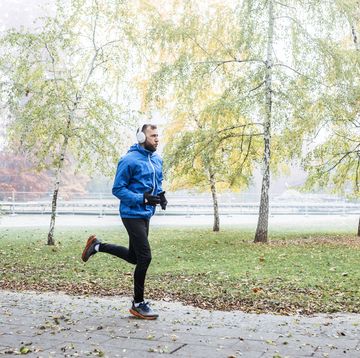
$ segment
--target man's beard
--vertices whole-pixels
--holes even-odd
[[[152,152],[155,152],[156,151],[156,147],[155,147],[151,145],[146,142],[144,144],[144,148]]]

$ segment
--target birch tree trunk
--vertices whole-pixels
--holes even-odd
[[[210,183],[212,196],[213,202],[214,217],[213,230],[214,232],[218,232],[220,229],[219,209],[218,208],[218,201],[217,197],[215,176],[212,170],[213,169],[209,169],[210,179]]]
[[[59,161],[59,165],[56,172],[56,176],[53,195],[52,200],[52,207],[50,225],[47,242],[48,245],[55,245],[54,234],[55,223],[57,208],[57,201],[60,184],[60,180],[65,157],[68,138],[66,137],[64,141],[63,147],[61,152]]]
[[[64,164],[65,155],[66,155],[67,148],[69,137],[67,133],[66,132],[63,144],[61,149],[59,161],[59,164],[56,171],[55,183],[54,188],[52,200],[52,208],[51,215],[50,226],[48,234],[47,243],[49,245],[55,245],[54,234],[55,222],[57,210],[57,201],[60,184],[61,175]],[[70,121],[69,119],[67,127],[69,128],[71,123],[71,119]]]
[[[353,41],[356,51],[360,51],[360,48],[358,40],[357,32],[353,23],[351,23],[351,29],[352,33]],[[357,235],[359,238],[360,236],[360,217],[359,219]],[[360,2],[357,2],[358,8],[358,12],[360,9]]]
[[[266,114],[264,124],[264,146],[263,169],[263,174],[258,222],[254,242],[259,242],[266,243],[268,240],[268,228],[269,206],[270,171],[270,156],[271,134],[272,106],[272,71],[273,63],[272,56],[274,25],[274,13],[273,0],[268,0],[268,37],[267,48],[266,71],[265,83],[266,99]]]
[[[359,43],[358,40],[357,31],[355,25],[356,21],[358,24],[358,22],[360,18],[360,1],[358,1],[356,5],[357,5],[356,20],[352,19],[353,20],[350,20],[349,19],[351,28],[353,40],[355,47],[356,51],[359,51],[360,49]]]

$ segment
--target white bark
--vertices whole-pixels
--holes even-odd
[[[353,39],[354,44],[356,51],[360,51],[360,46],[358,38],[356,28],[355,30],[355,26],[352,22],[351,27]],[[357,236],[360,237],[360,219],[359,217],[358,227]],[[358,12],[360,12],[360,2],[357,3],[358,7]],[[357,185],[358,185],[358,181],[356,180]]]
[[[271,154],[270,150],[271,142],[271,132],[272,110],[272,77],[273,57],[272,50],[273,46],[274,24],[274,9],[273,0],[268,0],[268,36],[267,47],[266,70],[265,86],[266,96],[265,108],[266,114],[264,124],[264,146],[263,169],[263,175],[259,213],[258,222],[254,242],[268,242],[268,228],[269,206],[270,171],[270,164]]]
[[[60,160],[59,165],[56,172],[56,176],[53,195],[52,200],[52,208],[50,224],[50,228],[49,228],[47,244],[50,245],[55,245],[54,234],[55,223],[57,207],[57,203],[58,193],[60,185],[60,180],[64,161],[66,150],[66,148],[64,148],[60,156]]]
[[[212,197],[213,201],[214,217],[213,230],[214,232],[218,232],[220,229],[220,222],[219,215],[218,202],[216,189],[216,185],[215,176],[211,168],[209,170],[210,178],[210,182]]]
[[[68,131],[70,128],[72,121],[72,116],[70,116],[67,125],[67,130],[65,133],[64,141],[60,153],[59,163],[56,172],[55,182],[53,195],[52,200],[52,208],[50,224],[47,243],[49,245],[55,245],[54,234],[55,222],[56,218],[57,206],[57,201],[60,184],[61,175],[64,164],[64,161],[67,149],[68,142],[69,138]]]
[[[349,20],[351,28],[353,39],[354,44],[356,49],[356,51],[360,51],[360,47],[357,30],[355,26],[355,23],[359,23],[358,22],[360,18],[360,1],[358,1],[357,4],[357,10],[355,14],[355,19]]]

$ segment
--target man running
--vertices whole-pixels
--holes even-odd
[[[121,246],[100,242],[94,234],[88,238],[86,246],[82,254],[82,259],[85,263],[90,257],[98,252],[103,252],[114,255],[130,263],[135,265],[134,278],[134,298],[129,312],[137,317],[144,319],[156,319],[158,316],[144,299],[144,286],[146,274],[152,258],[150,245],[148,239],[150,218],[154,215],[157,204],[165,211],[167,203],[162,186],[163,175],[162,170],[162,160],[156,153],[159,141],[157,125],[145,124],[137,130],[136,136],[138,143],[131,146],[127,154],[120,159],[117,169],[112,192],[120,201],[120,215],[129,237],[129,244],[128,248]]]

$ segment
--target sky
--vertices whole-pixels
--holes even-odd
[[[49,11],[50,14],[54,8],[52,0],[0,0],[0,31],[3,31],[13,27],[18,28],[22,26],[29,28],[34,26],[34,20],[38,17],[44,15]]]

